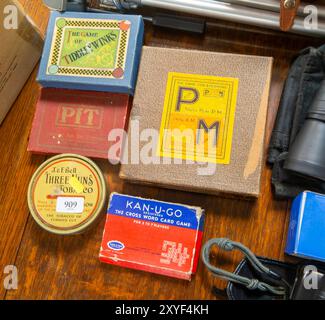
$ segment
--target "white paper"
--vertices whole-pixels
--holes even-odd
[[[84,198],[82,197],[58,197],[57,200],[56,207],[56,211],[59,213],[82,213],[84,210]]]

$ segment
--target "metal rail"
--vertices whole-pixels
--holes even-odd
[[[159,8],[213,18],[271,29],[280,30],[279,23],[279,9],[278,0],[266,0],[262,1],[252,0],[225,0],[221,1],[213,0],[101,0],[106,7],[114,10],[125,11],[143,6]],[[311,28],[305,21],[305,19],[302,15],[297,17],[291,30],[294,33],[313,36],[325,37],[325,19],[320,19],[325,16],[325,10],[324,6],[317,6],[318,12],[318,22],[316,28]],[[42,0],[49,6],[53,8],[55,3],[57,8],[65,8],[67,3],[79,3],[86,0]],[[299,9],[300,15],[304,9]]]
[[[226,20],[229,21],[264,27],[279,30],[279,16],[277,13],[259,9],[246,7],[233,4],[219,2],[212,0],[135,0],[131,1],[123,1],[120,3],[127,2],[139,6],[148,6],[193,14],[208,17]],[[305,27],[304,18],[300,17],[297,17],[292,28],[292,32],[300,34],[324,37],[325,35],[325,22],[323,21],[319,20],[317,29],[309,29]]]
[[[256,0],[216,0],[216,1],[235,4],[250,7],[269,11],[280,12],[280,4],[279,0],[262,0],[264,1]],[[308,15],[308,12],[305,13],[304,10],[305,7],[310,5],[315,6],[317,7],[318,11],[318,18],[320,19],[324,19],[325,17],[325,7],[323,6],[317,6],[315,5],[317,4],[307,3],[301,3],[298,9],[297,15],[298,14],[300,16],[304,16]]]

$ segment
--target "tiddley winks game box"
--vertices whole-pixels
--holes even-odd
[[[49,22],[43,54],[38,77],[38,81],[45,87],[49,87],[114,92],[133,94],[138,68],[143,38],[143,21],[141,16],[68,12],[64,13],[52,12]]]
[[[196,270],[200,252],[204,220],[204,213],[201,208],[184,205],[153,200],[113,193],[110,200],[100,253],[100,260],[107,263],[184,279],[189,280]]]

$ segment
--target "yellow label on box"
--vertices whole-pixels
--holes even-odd
[[[221,164],[229,164],[231,155],[232,141],[238,89],[238,79],[169,72],[164,107],[161,124],[158,151],[158,156],[163,157],[176,158],[201,162],[211,162]]]

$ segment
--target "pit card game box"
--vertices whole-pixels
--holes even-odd
[[[37,104],[28,146],[28,151],[36,153],[46,154],[75,153],[88,157],[108,159],[108,152],[110,147],[110,143],[108,137],[112,129],[126,129],[130,105],[130,97],[125,94],[119,94],[106,92],[84,91],[49,88],[42,88],[40,96]],[[116,158],[109,160],[119,161],[119,155],[110,155]]]
[[[52,12],[49,21],[44,49],[41,61],[38,77],[38,82],[44,87],[116,92],[121,93],[133,94],[135,86],[144,33],[143,17],[134,15],[105,14],[77,12]]]
[[[159,274],[186,280],[190,280],[192,275],[196,272],[201,246],[204,221],[204,212],[201,208],[179,204],[165,202],[120,194],[112,192],[110,200],[99,257],[101,262]]]

